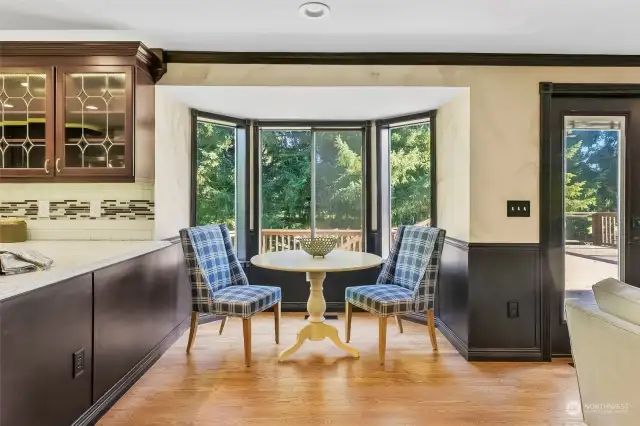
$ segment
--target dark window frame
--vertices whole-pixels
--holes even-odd
[[[238,256],[242,262],[248,257],[247,250],[249,246],[249,202],[250,192],[248,189],[250,174],[250,141],[249,132],[251,128],[251,122],[246,119],[213,113],[191,108],[191,132],[190,163],[190,226],[196,226],[197,170],[197,125],[201,118],[207,121],[234,124],[237,132],[243,132],[244,156],[244,169],[246,188],[244,194],[244,199],[240,205],[236,205],[235,208],[244,208],[245,213],[243,223],[236,223],[236,229],[237,235],[236,246],[238,249]],[[237,194],[237,180],[235,189]]]
[[[375,121],[376,131],[376,197],[377,201],[376,210],[376,231],[372,231],[371,236],[372,241],[375,245],[375,253],[382,256],[382,237],[383,221],[386,215],[383,215],[382,202],[384,195],[383,190],[381,169],[383,171],[382,157],[382,144],[380,143],[383,131],[387,131],[392,128],[405,123],[428,121],[430,125],[430,149],[429,158],[431,171],[430,174],[430,195],[431,201],[430,222],[430,226],[437,227],[437,187],[436,183],[437,169],[437,162],[436,158],[437,146],[437,139],[436,135],[437,127],[437,109],[421,112],[381,119]]]
[[[325,131],[362,130],[362,180],[363,184],[362,197],[362,237],[363,251],[373,253],[373,247],[369,245],[369,235],[371,216],[369,208],[371,204],[372,188],[370,176],[371,130],[371,121],[357,120],[253,120],[252,125],[253,162],[252,166],[255,172],[253,178],[254,198],[252,207],[254,220],[253,229],[248,231],[250,235],[250,242],[247,247],[248,260],[251,256],[260,254],[261,232],[261,194],[261,152],[260,129],[264,127],[285,129],[307,128],[312,131],[317,130]]]

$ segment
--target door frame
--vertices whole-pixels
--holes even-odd
[[[554,99],[571,97],[612,98],[640,98],[640,84],[593,84],[541,82],[539,86],[540,98],[540,203],[539,222],[540,260],[540,277],[542,281],[541,308],[540,317],[542,321],[541,328],[541,349],[544,360],[550,361],[552,357],[551,332],[551,311],[556,294],[553,280],[551,276],[551,264],[560,260],[565,254],[554,245],[551,224],[558,207],[552,201],[552,179],[554,171],[551,165],[551,159],[560,154],[559,147],[552,144],[551,112]],[[561,355],[570,356],[570,354],[556,354]]]

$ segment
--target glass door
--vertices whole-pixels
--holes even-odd
[[[621,280],[625,279],[624,259],[625,250],[619,245],[624,239],[625,214],[624,201],[625,116],[565,116],[564,147],[564,223],[565,299],[574,298],[589,299],[593,297],[591,286],[596,282],[609,277],[613,277]],[[564,309],[561,313],[564,319]]]
[[[627,166],[640,152],[633,144],[628,146],[625,141],[640,139],[640,123],[634,121],[640,111],[640,100],[632,99],[567,97],[554,99],[551,107],[550,128],[548,200],[540,209],[546,223],[545,280],[544,284],[549,302],[549,348],[551,356],[571,356],[571,350],[564,308],[567,299],[594,300],[592,286],[602,279],[615,278],[634,284],[638,269],[633,266],[634,246],[627,236],[634,231],[629,219],[639,208],[632,203],[640,203],[640,197],[635,196],[627,182],[634,182],[634,169]]]

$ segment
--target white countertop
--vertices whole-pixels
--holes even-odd
[[[29,241],[21,243],[0,243],[0,249],[9,250],[35,250],[54,260],[53,265],[47,270],[7,276],[0,275],[0,301],[77,276],[141,255],[172,245],[167,241],[153,241]]]

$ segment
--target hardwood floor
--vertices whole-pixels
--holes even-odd
[[[579,409],[579,398],[575,369],[564,363],[467,363],[438,331],[437,337],[439,352],[432,352],[428,327],[405,321],[403,335],[393,326],[388,326],[386,364],[381,366],[378,359],[378,320],[374,315],[353,314],[351,344],[360,350],[360,359],[351,358],[327,340],[320,342],[306,342],[299,351],[284,363],[277,363],[277,353],[294,342],[296,333],[304,324],[303,314],[282,314],[281,345],[274,344],[273,313],[256,316],[252,322],[252,367],[244,366],[242,320],[232,318],[227,323],[222,335],[218,335],[219,323],[201,324],[190,355],[185,354],[188,337],[187,332],[158,362],[99,422],[98,426],[226,426],[333,425],[337,426],[488,425],[582,425],[581,416],[566,407]],[[340,321],[329,321],[342,332],[344,324],[340,313]]]

